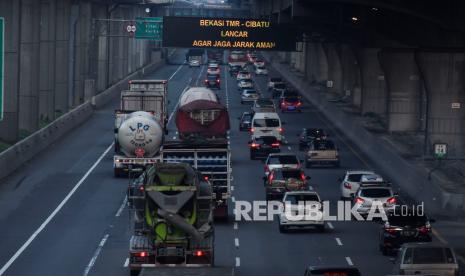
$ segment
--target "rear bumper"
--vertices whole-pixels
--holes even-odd
[[[318,164],[326,164],[335,163],[339,162],[339,159],[319,159],[307,158],[306,161],[307,163]]]
[[[257,157],[262,157],[266,158],[271,153],[279,153],[280,151],[280,149],[278,148],[273,148],[275,149],[259,150],[252,150],[249,152]]]

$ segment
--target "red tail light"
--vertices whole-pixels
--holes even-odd
[[[140,191],[144,191],[145,190],[144,186],[140,186],[139,189]]]
[[[347,189],[351,189],[352,187],[350,183],[346,182],[344,182],[344,187]]]
[[[251,148],[259,148],[260,145],[256,143],[252,143],[251,146]]]
[[[208,79],[205,79],[205,83],[208,83]]]
[[[301,106],[303,104],[299,101],[297,104],[297,106]]]
[[[365,200],[359,197],[358,196],[355,200],[355,203],[358,204],[362,204],[364,201]]]
[[[279,128],[279,132],[282,133],[283,132],[283,128]]]
[[[204,180],[207,181],[209,180],[209,177],[208,176],[204,176]]]
[[[396,198],[394,197],[392,197],[388,199],[387,202],[387,203],[391,204],[395,204],[396,202]]]
[[[389,227],[385,228],[385,231],[391,234],[395,233],[401,230],[401,228],[392,227]]]
[[[302,181],[305,181],[306,179],[306,178],[303,172],[302,172],[300,176]]]
[[[272,143],[272,147],[279,147],[280,145],[280,143]]]
[[[204,252],[200,250],[196,250],[194,253],[194,256],[198,257],[202,257],[204,254]]]
[[[220,79],[217,79],[216,82],[219,83],[220,83]]]
[[[271,183],[272,182],[274,178],[274,174],[272,173],[270,173],[269,178],[270,185]]]
[[[417,229],[420,233],[425,234],[429,233],[431,231],[430,227],[426,226],[423,226]]]
[[[252,128],[251,127],[250,132],[254,133],[252,132],[255,132],[255,130],[256,129]]]
[[[285,106],[287,104],[285,102],[281,102],[281,106]]]
[[[147,257],[148,253],[144,251],[138,253],[139,257]]]

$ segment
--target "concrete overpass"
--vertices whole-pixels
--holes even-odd
[[[281,53],[282,59],[288,62],[311,82],[329,84],[328,91],[338,97],[349,97],[352,104],[360,114],[376,114],[385,123],[387,132],[415,133],[425,136],[424,155],[430,156],[433,143],[448,143],[450,152],[449,158],[463,158],[465,154],[464,104],[465,96],[464,86],[465,60],[465,32],[462,15],[465,11],[465,2],[456,0],[442,1],[399,1],[391,0],[377,1],[355,0],[275,0],[271,1],[255,0],[253,4],[255,17],[268,18],[277,23],[289,23],[304,32],[306,39],[299,47],[303,51],[296,53]]]

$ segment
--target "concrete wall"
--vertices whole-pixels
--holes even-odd
[[[5,50],[5,118],[0,124],[0,141],[11,143],[17,141],[22,136],[32,133],[73,108],[80,105],[92,95],[85,93],[86,84],[95,84],[96,93],[102,92],[108,87],[150,62],[150,53],[147,41],[137,41],[125,32],[125,22],[107,22],[94,19],[115,19],[132,20],[138,16],[143,16],[145,12],[138,6],[110,6],[85,0],[80,1],[62,0],[0,0],[0,15],[6,19]]]

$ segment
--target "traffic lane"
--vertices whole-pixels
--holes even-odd
[[[113,275],[129,275],[128,261],[127,259],[129,254],[128,247],[130,238],[133,233],[133,219],[127,206],[120,206],[120,212],[119,216],[115,216],[111,227],[107,230],[108,237],[94,265],[90,270],[89,275],[100,275],[104,274]],[[168,126],[170,132],[167,138],[169,141],[178,136],[176,135],[175,117],[174,113],[181,94],[187,86],[195,85],[199,75],[203,72],[202,68],[190,68],[182,64],[180,71],[169,81],[168,90],[168,99],[169,101],[168,116],[173,115]],[[120,204],[123,202],[125,194],[119,196]],[[88,254],[87,259],[90,260],[93,254]],[[126,178],[124,187],[127,188],[128,182]],[[163,79],[168,79],[168,76],[164,76]],[[99,243],[96,240],[94,247]],[[100,237],[105,236],[102,233]]]
[[[319,233],[313,230],[283,234],[279,233],[277,219],[272,222],[258,222],[238,221],[237,230],[232,238],[231,242],[239,241],[239,247],[236,251],[240,261],[240,265],[237,269],[238,275],[254,275],[258,273],[268,275],[294,275],[303,273],[305,267],[311,263],[331,262],[340,264],[345,262],[345,255],[339,252],[330,231]],[[231,141],[234,183],[234,200],[251,202],[259,200],[264,201],[266,197],[262,179],[264,170],[263,162],[250,160],[248,143],[249,136],[248,132],[239,132],[237,116],[250,109],[250,105],[241,105],[236,81],[230,77],[229,81],[232,92],[230,99],[230,115],[234,121],[231,133]],[[286,131],[297,133],[297,127],[292,124],[286,124]],[[282,152],[296,152],[288,149],[288,145],[283,145]],[[264,88],[259,88],[265,96]]]
[[[355,167],[356,168],[361,168],[365,166],[346,145],[340,141],[335,132],[331,137],[339,147],[344,168],[340,169],[317,168],[306,170],[307,174],[312,176],[311,184],[313,185],[323,198],[335,203],[339,198],[340,194],[339,189],[339,183],[336,181],[337,177],[343,174],[347,163],[347,168]],[[289,142],[288,146],[296,149],[298,144],[297,135],[300,131],[302,127],[319,127],[328,128],[316,112],[316,110],[306,103],[303,103],[305,107],[303,113],[310,113],[300,115],[297,113],[291,113],[279,114],[283,121],[293,123],[284,125],[286,137]],[[376,241],[379,226],[371,223],[366,225],[355,224],[357,234],[366,232]],[[381,269],[378,268],[373,271],[367,271],[367,273],[389,273],[391,266],[389,262],[382,256],[378,255],[374,261],[379,262],[384,265]],[[344,252],[343,256],[351,258],[352,249],[345,246],[343,242],[344,237],[334,236],[333,242],[339,246],[338,250]],[[266,78],[255,78],[258,87],[264,96],[271,96],[266,90]],[[375,247],[362,248],[358,245],[357,249],[360,249],[368,255],[373,253]],[[360,263],[366,263],[366,256]],[[357,241],[364,243],[359,237]],[[353,237],[348,236],[347,238],[353,240]],[[303,153],[298,154],[303,158]],[[372,245],[376,245],[375,241]],[[264,194],[263,190],[261,193]]]
[[[96,112],[86,124],[80,127],[56,143],[52,151],[46,151],[33,160],[33,164],[38,158],[42,161],[31,165],[31,172],[47,175],[29,191],[22,191],[27,197],[23,199],[17,208],[7,215],[2,224],[2,247],[2,266],[26,240],[67,194],[83,174],[72,172],[85,172],[97,158],[113,141],[114,109],[119,102],[116,98],[113,103],[104,109]],[[159,70],[159,74],[167,75],[172,72],[174,68],[167,67]],[[8,199],[21,200],[16,189],[10,193]],[[48,260],[57,254],[52,251],[48,258],[41,259],[41,263],[48,264],[50,270],[51,264]],[[49,230],[50,224],[45,229],[30,246],[33,246],[42,235]],[[33,257],[28,263],[35,263],[43,253]],[[51,244],[56,243],[54,239],[45,240],[45,244]],[[28,271],[23,271],[19,274],[14,273],[10,275],[28,275]],[[13,263],[12,267],[7,272],[7,276],[14,267],[17,263]],[[62,236],[64,229],[62,224],[60,227]],[[84,201],[86,197],[82,198],[77,195],[74,195]],[[95,159],[89,152],[95,153]],[[110,165],[107,169],[112,167],[112,157]],[[20,259],[24,259],[24,255],[20,255]],[[29,271],[31,275],[36,273],[33,271]],[[64,248],[63,253],[67,252],[67,248]],[[99,205],[93,205],[96,210]],[[97,137],[90,140],[89,137]],[[29,248],[23,254],[28,253]]]

